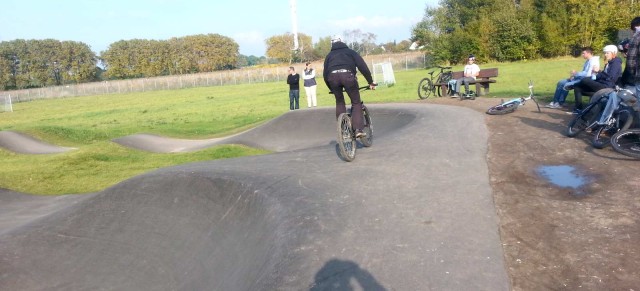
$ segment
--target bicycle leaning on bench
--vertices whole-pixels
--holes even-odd
[[[348,162],[352,161],[355,159],[357,144],[356,132],[352,125],[351,114],[352,108],[350,107],[345,114],[344,112],[338,116],[337,125],[337,143],[339,150],[339,154],[341,158]],[[364,128],[363,130],[366,136],[358,138],[364,147],[370,147],[373,142],[373,133],[372,118],[370,112],[363,102],[362,103]],[[369,85],[358,88],[361,90],[368,90],[370,89]]]
[[[441,84],[447,84],[451,80],[453,72],[451,70],[452,67],[448,67],[436,66],[436,68],[440,69],[439,72],[437,70],[433,70],[427,74],[429,74],[429,78],[423,78],[420,82],[418,88],[418,95],[420,99],[426,99],[433,94],[442,97],[442,88]]]

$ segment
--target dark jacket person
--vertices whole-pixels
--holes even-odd
[[[323,76],[327,86],[334,95],[336,100],[336,118],[342,113],[346,113],[346,106],[344,98],[343,89],[347,93],[351,101],[352,107],[352,118],[353,126],[356,132],[356,137],[361,137],[365,135],[364,130],[362,104],[360,97],[359,87],[356,75],[356,69],[362,73],[369,85],[371,89],[375,89],[371,73],[366,63],[360,55],[343,43],[340,36],[334,36],[332,39],[332,45],[330,53],[325,57]]]

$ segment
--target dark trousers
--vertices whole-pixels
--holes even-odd
[[[343,73],[333,73],[329,74],[328,81],[329,86],[335,97],[336,101],[336,118],[341,114],[346,112],[346,107],[343,90],[344,89],[348,95],[351,101],[352,109],[351,118],[352,116],[352,125],[355,130],[362,130],[364,126],[363,121],[363,116],[362,103],[360,97],[359,87],[356,76],[350,72],[345,72]]]
[[[289,92],[290,110],[299,109],[299,90],[290,90]]]
[[[586,92],[594,93],[602,89],[607,88],[607,86],[603,84],[593,80],[590,78],[583,78],[580,82],[576,84],[574,88],[575,104],[575,108],[582,110],[584,107],[582,100],[583,93]]]

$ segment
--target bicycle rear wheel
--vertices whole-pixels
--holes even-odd
[[[419,84],[418,91],[418,95],[420,99],[426,99],[432,94],[433,90],[433,85],[431,80],[427,78],[423,78],[420,82]]]
[[[569,137],[575,137],[581,132],[596,125],[596,121],[600,114],[599,106],[597,106],[598,101],[590,104],[580,113],[572,120],[569,122],[566,134]]]
[[[344,160],[349,162],[354,160],[356,152],[356,141],[351,122],[351,117],[347,113],[343,113],[338,116],[337,131],[338,135],[337,142],[341,156]]]
[[[364,131],[366,134],[366,136],[360,139],[364,147],[369,147],[372,145],[373,141],[373,128],[372,124],[371,115],[367,107],[363,106],[364,127]]]
[[[631,129],[621,130],[614,134],[611,139],[611,144],[614,150],[627,156],[628,156],[640,159],[640,129],[638,128]]]
[[[518,105],[517,102],[508,102],[510,103],[505,103],[494,106],[488,109],[486,113],[492,115],[500,115],[507,114],[513,112],[517,109]]]

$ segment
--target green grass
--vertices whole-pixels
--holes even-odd
[[[190,153],[156,154],[125,148],[111,142],[111,139],[137,133],[150,133],[172,137],[196,139],[218,137],[238,132],[253,127],[288,111],[288,86],[283,82],[210,87],[116,95],[107,95],[44,100],[14,104],[14,113],[0,113],[0,130],[12,130],[26,133],[56,145],[79,148],[68,153],[45,155],[30,155],[18,154],[0,149],[0,187],[28,193],[47,194],[85,193],[98,191],[131,177],[157,168],[197,161],[261,154],[267,152],[242,146],[226,145]],[[561,58],[557,59],[525,62],[480,64],[481,68],[497,67],[500,71],[497,83],[491,85],[491,96],[503,98],[528,95],[527,84],[530,79],[534,81],[537,96],[551,97],[557,81],[567,76],[570,70],[581,67],[583,60],[578,58]],[[427,70],[395,71],[397,85],[362,94],[367,103],[397,102],[409,102],[417,100],[417,83],[426,76]],[[319,106],[334,106],[334,100],[320,79],[317,93]],[[301,101],[302,108],[306,106],[306,101],[302,92]],[[461,70],[463,66],[457,66],[453,70]]]

